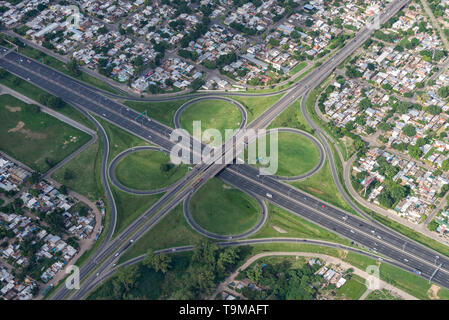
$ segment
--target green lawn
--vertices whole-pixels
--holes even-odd
[[[221,141],[214,142],[214,145],[221,145],[225,140],[225,129],[236,129],[240,127],[242,119],[241,113],[239,109],[231,103],[223,100],[201,100],[190,105],[181,113],[180,120],[181,127],[187,130],[193,136],[193,121],[201,121],[201,128],[203,133],[207,129],[215,129],[219,130],[222,136]],[[206,140],[205,143],[209,143],[209,140]]]
[[[371,292],[366,296],[365,300],[403,300],[392,295],[389,291],[385,289],[380,289],[382,290],[375,290]]]
[[[297,176],[308,172],[318,165],[319,157],[319,152],[314,143],[307,138],[298,134],[287,132],[278,132],[278,151],[272,150],[270,142],[271,138],[271,135],[260,137],[256,147],[256,142],[253,142],[248,149],[255,148],[257,149],[257,154],[259,158],[259,145],[261,141],[266,141],[267,149],[266,153],[270,159],[274,159],[278,161],[278,170],[274,174],[282,176]],[[256,167],[265,167],[257,162]],[[263,162],[267,157],[263,157],[260,161]],[[272,161],[267,165],[268,166],[272,166]],[[266,154],[263,150],[261,154]],[[248,158],[246,155],[245,157],[246,161]],[[273,155],[270,153],[274,152]]]
[[[0,79],[0,83],[22,94],[35,101],[39,101],[39,96],[43,94],[47,94],[47,92],[32,84],[19,78],[8,72],[7,72],[5,77]],[[72,106],[66,103],[62,107],[55,110],[58,112],[65,115],[74,120],[92,129],[96,128],[83,114]]]
[[[287,108],[270,124],[269,129],[283,127],[299,129],[313,134],[313,130],[307,122],[301,112],[300,105],[301,101],[299,100],[291,104],[288,108]]]
[[[126,193],[121,191],[113,186],[110,186],[114,196],[117,208],[117,223],[114,235],[116,235],[124,229],[129,224],[153,204],[162,195],[139,196]],[[150,145],[149,143],[129,133],[124,130],[109,123],[104,120],[97,118],[97,119],[103,127],[108,135],[110,151],[109,160],[110,161],[121,152],[134,146]]]
[[[191,228],[185,220],[183,212],[182,204],[180,204],[170,212],[157,224],[141,238],[120,258],[119,262],[121,263],[135,257],[146,253],[148,249],[158,250],[161,249],[186,245],[190,245],[194,243],[199,239],[203,237]]]
[[[306,179],[300,181],[290,182],[290,184],[315,196],[327,202],[343,209],[351,212],[353,211],[346,202],[343,198],[338,191],[336,186],[333,180],[328,160],[326,159],[324,166],[316,173],[312,176]]]
[[[248,124],[260,115],[267,109],[279,100],[283,95],[283,93],[277,95],[262,97],[240,96],[229,96],[229,98],[233,99],[239,102],[247,109],[248,117]]]
[[[188,166],[183,164],[177,165],[171,164],[169,155],[161,151],[143,150],[128,155],[119,162],[115,170],[116,177],[120,183],[134,189],[143,190],[151,190],[166,187],[172,184],[184,176],[188,170]]]
[[[33,112],[30,106],[22,101],[10,95],[0,95],[0,137],[0,148],[13,157],[26,164],[32,168],[41,172],[45,172],[89,141],[90,137],[89,135],[43,112]]]
[[[354,300],[358,300],[363,294],[367,289],[364,279],[356,275],[352,275],[350,279],[341,287],[337,289],[336,288],[337,296],[344,299]]]
[[[108,137],[110,150],[109,155],[109,161],[110,161],[123,151],[133,147],[140,146],[151,146],[152,144],[112,124],[96,116],[95,117],[104,129]]]
[[[303,69],[307,66],[307,62],[302,62],[298,63],[292,70],[290,70],[289,74],[292,75],[294,75]]]
[[[173,117],[176,111],[181,105],[190,100],[191,99],[181,99],[181,100],[161,102],[145,102],[125,101],[124,104],[133,109],[139,112],[147,111],[148,117],[149,117],[170,127],[174,127]]]
[[[155,202],[163,195],[161,194],[144,196],[134,195],[129,194],[122,191],[111,185],[111,189],[116,203],[117,209],[117,222],[115,230],[114,235],[115,236],[125,229],[128,225],[138,217]]]
[[[75,158],[56,171],[52,176],[55,180],[65,185],[69,188],[93,201],[98,200],[104,194],[104,190],[100,178],[101,162],[103,150],[101,143],[101,140],[97,140],[97,142],[89,147]],[[74,177],[66,176],[66,170],[72,173]]]
[[[270,203],[268,205],[268,218],[265,224],[257,233],[249,238],[260,238],[283,237],[317,239],[350,245],[350,242],[323,228],[297,216],[289,212]]]
[[[239,234],[248,230],[256,224],[259,219],[261,210],[256,200],[239,190],[225,184],[217,178],[214,178],[205,184],[195,193],[190,202],[190,210],[193,218],[196,223],[208,231],[218,234],[224,235]]]

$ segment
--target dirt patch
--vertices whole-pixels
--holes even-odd
[[[338,257],[342,260],[346,259],[348,254],[348,251],[344,250],[338,250]]]
[[[318,194],[324,194],[322,191],[312,187],[308,186],[309,187],[305,187],[310,191]]]
[[[440,299],[439,295],[438,297],[438,292],[440,289],[440,287],[434,284],[432,284],[432,285],[427,292],[427,296],[428,295],[430,299]]]
[[[280,233],[286,233],[288,232],[283,229],[277,226],[271,225],[271,227],[275,230]]]
[[[232,189],[234,188],[228,185],[223,184],[223,189]]]
[[[7,105],[6,108],[8,110],[11,112],[16,113],[14,112],[19,112],[23,109],[20,107],[12,107]]]
[[[22,129],[19,131],[27,137],[25,138],[34,139],[44,139],[46,138],[46,134],[43,133],[33,132],[31,130],[27,129]]]
[[[15,128],[12,128],[8,130],[8,133],[11,133],[20,131],[25,125],[25,123],[21,121],[19,121],[16,126]]]

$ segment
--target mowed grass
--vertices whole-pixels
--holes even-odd
[[[117,209],[117,221],[114,236],[121,232],[129,224],[140,215],[162,196],[162,194],[146,196],[139,196],[126,193],[111,185],[111,189],[114,197]],[[97,119],[104,129],[108,136],[110,152],[109,155],[109,162],[118,154],[125,150],[135,146],[150,145],[149,143],[131,134],[124,130],[97,117]]]
[[[248,149],[255,148],[257,149],[257,158],[260,158],[257,164],[254,165],[257,167],[273,167],[273,160],[278,161],[278,166],[277,171],[272,174],[283,176],[295,176],[307,173],[317,165],[319,161],[319,152],[314,143],[307,138],[298,134],[287,132],[278,132],[278,150],[271,148],[271,139],[275,138],[275,135],[266,135],[258,139],[256,147],[256,140],[250,145]],[[264,150],[260,153],[260,142],[266,141],[267,150],[266,153],[267,157],[259,157],[260,154],[265,154]],[[266,160],[271,159],[267,165],[263,164]],[[246,161],[248,158],[246,155],[245,157]]]
[[[97,140],[94,144],[90,146],[84,151],[55,172],[53,173],[52,178],[71,189],[93,201],[98,200],[105,193],[100,178],[101,162],[103,151],[101,140]],[[73,174],[73,177],[64,175],[67,170]]]
[[[312,129],[305,119],[303,114],[301,113],[300,104],[301,100],[298,100],[285,109],[274,121],[270,124],[269,129],[282,127],[299,129],[306,131],[312,134],[314,134]]]
[[[248,230],[256,224],[259,219],[261,213],[261,209],[256,201],[248,195],[241,191],[225,184],[217,178],[213,178],[201,187],[194,195],[189,203],[190,211],[195,222],[203,228],[214,233],[224,235],[240,234]]]
[[[187,130],[193,136],[193,121],[201,121],[201,128],[202,132],[208,129],[216,129],[220,131],[222,137],[222,141],[216,141],[215,144],[220,145],[225,141],[225,129],[237,129],[241,125],[242,119],[241,113],[239,109],[231,103],[223,100],[201,100],[190,105],[181,112],[180,119],[181,127]],[[207,143],[210,141],[205,141],[203,142]]]
[[[119,263],[123,262],[146,253],[150,249],[157,250],[174,247],[189,245],[196,243],[198,239],[205,238],[190,227],[184,217],[182,204],[179,204],[160,221],[132,246],[127,251],[124,255],[120,257]]]
[[[239,102],[247,109],[248,117],[248,124],[250,123],[280,99],[284,94],[282,93],[277,95],[260,97],[242,96],[229,96],[229,98],[233,99]]]
[[[30,106],[22,101],[10,95],[0,95],[0,137],[0,148],[13,157],[26,164],[32,168],[41,172],[46,172],[51,168],[50,164],[56,164],[68,156],[90,140],[89,135],[43,112],[36,113],[32,112]]]
[[[356,300],[360,299],[360,298],[367,289],[364,279],[356,275],[352,275],[351,279],[350,279],[341,287],[337,289],[336,288],[337,296],[337,297],[350,300]]]
[[[140,146],[151,146],[152,144],[112,124],[100,118],[95,116],[95,117],[104,129],[108,137],[109,141],[109,146],[110,150],[109,155],[109,161],[110,161],[123,151],[133,147]]]
[[[347,211],[354,212],[345,201],[338,191],[336,186],[333,180],[328,160],[326,160],[322,168],[316,173],[312,176],[300,181],[288,182],[292,185],[320,199]]]
[[[125,229],[128,225],[148,209],[155,202],[163,195],[161,194],[145,196],[134,195],[126,193],[111,185],[111,188],[115,201],[117,209],[117,220],[114,235],[115,236]]]
[[[14,90],[35,101],[39,101],[39,96],[43,94],[47,94],[47,92],[36,86],[24,80],[6,71],[6,76],[0,79],[0,83]],[[57,111],[82,124],[92,129],[96,128],[83,114],[72,106],[66,103],[62,107],[56,110]]]
[[[184,176],[188,170],[188,166],[183,164],[177,165],[171,164],[169,154],[159,151],[147,150],[143,150],[128,155],[121,160],[115,169],[115,174],[119,182],[131,188],[139,190],[151,190],[166,187],[172,184]],[[170,164],[174,167],[163,167]]]
[[[249,238],[271,238],[275,237],[296,238],[303,238],[324,240],[347,245],[351,242],[323,228],[297,216],[285,210],[270,203],[268,205],[268,218],[266,223],[257,233]]]
[[[174,127],[174,123],[173,120],[175,112],[181,107],[180,106],[191,99],[181,99],[181,100],[161,102],[142,102],[128,101],[124,101],[124,104],[133,109],[139,112],[147,111],[148,117],[156,120],[157,121],[170,127]]]

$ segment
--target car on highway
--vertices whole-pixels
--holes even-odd
[[[326,208],[325,207],[324,203],[323,205],[321,205],[322,208]]]

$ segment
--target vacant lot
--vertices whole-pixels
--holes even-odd
[[[223,235],[243,233],[255,225],[259,219],[261,210],[256,200],[239,190],[225,184],[217,178],[213,178],[200,188],[192,198],[190,204],[190,211],[195,222],[205,229],[211,232]]]
[[[33,168],[41,172],[45,172],[53,166],[75,151],[89,140],[90,136],[60,121],[53,117],[42,112],[38,112],[29,105],[9,95],[2,95],[0,98],[0,136],[2,137],[0,141],[0,148],[13,157]]]
[[[100,173],[101,167],[102,151],[101,140],[97,140],[97,142],[90,146],[84,151],[55,172],[52,176],[55,180],[65,185],[76,192],[89,198],[90,200],[95,201],[102,197],[104,190],[101,184]]]

